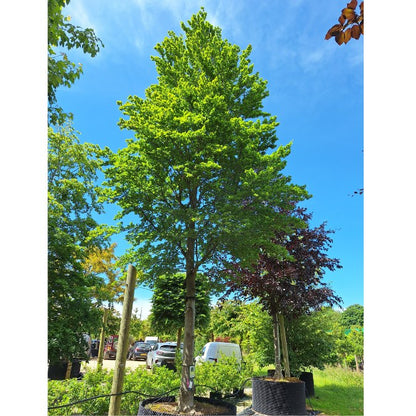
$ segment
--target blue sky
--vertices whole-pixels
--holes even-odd
[[[165,38],[170,30],[181,33],[180,22],[185,22],[203,6],[208,14],[207,20],[222,29],[223,37],[244,49],[251,43],[253,50],[251,57],[255,69],[268,83],[270,95],[264,102],[265,110],[276,115],[280,124],[277,130],[280,145],[294,142],[285,173],[292,176],[294,183],[306,185],[313,198],[305,204],[313,213],[315,225],[327,220],[328,228],[335,230],[333,247],[329,255],[340,259],[344,269],[327,274],[326,280],[344,301],[344,308],[355,303],[363,304],[363,196],[352,196],[363,184],[363,41],[352,39],[347,45],[339,46],[332,40],[324,40],[325,32],[336,22],[344,3],[336,1],[327,1],[324,7],[316,7],[316,3],[305,0],[249,1],[204,1],[164,0],[156,2],[148,0],[128,0],[121,2],[105,0],[72,0],[63,13],[71,17],[71,22],[82,27],[92,27],[105,46],[95,58],[90,58],[79,52],[70,53],[70,59],[83,64],[84,74],[70,89],[61,88],[58,93],[58,100],[64,109],[74,114],[74,126],[81,133],[80,140],[110,147],[114,151],[125,146],[125,139],[133,137],[133,132],[119,130],[117,123],[121,116],[116,100],[125,101],[129,94],[144,97],[145,88],[158,81],[155,66],[149,57],[155,54],[154,46]],[[136,293],[136,307],[146,315],[151,292],[140,288]],[[121,236],[113,240],[118,244],[117,254],[122,254],[128,246]],[[114,213],[110,211],[104,220],[110,222]]]

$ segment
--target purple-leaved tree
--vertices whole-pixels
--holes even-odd
[[[242,267],[237,261],[225,262],[226,267],[218,273],[229,278],[225,297],[232,295],[242,298],[259,300],[271,316],[273,321],[273,327],[276,371],[274,377],[278,379],[283,379],[281,355],[283,359],[285,375],[290,377],[290,372],[284,320],[304,314],[316,309],[326,304],[330,306],[340,305],[342,301],[335,293],[323,280],[326,271],[332,271],[342,267],[338,259],[328,257],[327,253],[333,242],[329,235],[335,231],[326,229],[326,222],[315,228],[310,227],[311,214],[307,213],[306,209],[297,207],[293,211],[293,216],[300,219],[305,223],[306,227],[296,229],[290,234],[283,232],[276,232],[273,240],[275,244],[286,248],[288,255],[286,259],[277,259],[266,254],[260,249],[257,263],[250,268]]]

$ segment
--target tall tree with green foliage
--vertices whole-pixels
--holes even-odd
[[[153,285],[152,305],[150,318],[151,327],[157,331],[163,331],[167,333],[176,332],[177,344],[180,344],[184,321],[186,288],[185,284],[186,276],[183,272],[172,275],[164,275],[159,277]],[[203,328],[207,326],[209,322],[210,312],[210,290],[208,278],[202,274],[197,274],[195,283],[196,287],[195,311],[196,315],[195,324],[195,328]]]
[[[92,302],[94,294],[104,281],[96,273],[84,271],[83,263],[91,248],[103,246],[104,242],[103,237],[94,233],[99,225],[93,218],[94,213],[102,213],[102,205],[98,200],[96,189],[97,174],[100,169],[102,161],[100,157],[101,152],[98,146],[90,144],[81,144],[71,126],[62,127],[56,132],[49,128],[48,153],[48,351],[49,359],[51,363],[83,356],[86,348],[82,343],[82,333],[95,332],[99,326],[99,311]]]
[[[233,255],[248,265],[257,257],[260,246],[278,256],[282,256],[287,252],[271,242],[274,229],[289,230],[296,220],[278,213],[278,208],[288,208],[294,202],[307,197],[304,187],[293,185],[290,178],[282,174],[291,145],[275,148],[277,140],[275,129],[278,124],[275,117],[263,111],[262,101],[268,96],[266,82],[255,72],[249,58],[251,45],[244,50],[222,38],[221,29],[210,24],[206,19],[207,13],[203,9],[181,26],[185,34],[178,35],[171,31],[155,48],[159,55],[152,57],[158,73],[158,83],[147,88],[145,98],[130,96],[125,104],[119,103],[125,118],[120,120],[120,127],[135,132],[135,139],[129,139],[125,148],[121,149],[113,156],[107,173],[110,199],[121,207],[120,218],[134,213],[139,220],[124,225],[133,248],[126,260],[139,263],[147,281],[155,281],[160,275],[186,271],[186,295],[183,367],[179,405],[179,411],[188,412],[194,407],[194,389],[190,381],[190,368],[193,364],[196,289],[195,280],[197,272],[206,270],[219,254]]]
[[[64,113],[62,108],[57,104],[56,91],[58,87],[63,86],[69,87],[79,78],[83,71],[82,65],[71,62],[67,56],[68,51],[74,48],[82,48],[83,52],[93,57],[98,53],[103,44],[99,38],[97,38],[93,30],[89,28],[83,29],[70,23],[70,18],[63,15],[63,8],[69,4],[70,0],[48,0],[48,108],[48,120],[50,125],[61,124],[65,121],[68,115]]]

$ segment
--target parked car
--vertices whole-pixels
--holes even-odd
[[[104,349],[104,359],[115,359],[116,357],[118,341],[118,335],[110,335],[106,341]]]
[[[139,341],[136,341],[133,345],[133,346],[129,348],[127,359],[132,360],[146,360],[147,356],[147,354],[151,349],[152,345],[148,343]]]
[[[155,345],[152,350],[148,352],[146,361],[146,365],[150,370],[154,366],[160,366],[164,365],[173,366],[174,364],[176,354],[177,344],[176,342],[162,342]],[[181,345],[181,351],[182,349],[182,343]]]
[[[216,362],[223,356],[234,356],[240,364],[241,363],[242,357],[241,350],[239,345],[234,343],[220,342],[208,342],[202,349],[199,355],[195,358],[196,362]]]
[[[91,357],[96,357],[98,356],[100,340],[98,339],[93,339],[91,342]]]

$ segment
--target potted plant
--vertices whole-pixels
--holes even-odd
[[[138,415],[177,415],[178,402],[174,396],[167,396],[169,397],[153,398],[147,399],[140,402]],[[236,405],[224,401],[211,398],[199,397],[195,396],[194,399],[195,404],[194,411],[198,414],[206,416],[229,415],[236,415]]]
[[[330,230],[326,230],[325,223],[315,229],[308,226],[312,216],[303,208],[294,208],[291,214],[302,221],[302,226],[289,232],[275,232],[274,243],[286,249],[286,256],[277,258],[261,252],[257,263],[250,268],[244,268],[238,262],[228,263],[226,269],[221,272],[233,278],[228,283],[226,296],[232,294],[252,299],[257,298],[272,317],[273,328],[275,372],[271,377],[253,379],[253,410],[267,415],[284,414],[306,414],[306,406],[305,383],[298,378],[290,377],[289,356],[285,325],[285,319],[302,315],[325,304],[340,304],[341,300],[322,280],[325,270],[334,270],[341,267],[338,259],[331,259],[326,254],[332,242],[329,236]],[[285,377],[283,375],[282,360],[284,369]]]

